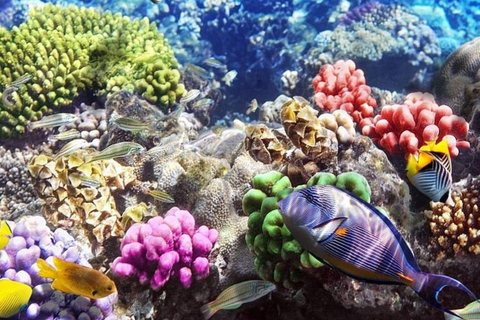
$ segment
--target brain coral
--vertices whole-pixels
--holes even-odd
[[[67,105],[84,89],[99,89],[100,94],[107,94],[123,89],[139,93],[147,100],[166,110],[185,92],[183,85],[179,84],[180,74],[176,68],[177,62],[171,49],[162,34],[158,33],[155,24],[150,24],[147,18],[133,21],[126,17],[108,12],[101,13],[92,9],[47,5],[40,9],[31,11],[28,20],[10,31],[0,28],[0,82],[6,88],[14,81],[26,74],[32,75],[32,79],[5,98],[13,104],[0,104],[0,138],[23,133],[28,122],[50,112],[55,108]]]

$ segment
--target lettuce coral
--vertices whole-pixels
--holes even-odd
[[[12,103],[0,105],[0,138],[17,135],[23,133],[28,122],[37,119],[59,107],[70,104],[80,92],[89,89],[98,89],[99,94],[109,94],[123,89],[139,93],[147,100],[165,110],[174,104],[184,92],[184,85],[179,83],[180,75],[173,52],[164,37],[156,29],[155,23],[150,24],[148,19],[134,20],[109,12],[101,13],[92,9],[46,5],[40,9],[32,10],[27,21],[9,31],[0,28],[0,81],[5,87],[26,74],[32,75],[32,79],[5,98]]]

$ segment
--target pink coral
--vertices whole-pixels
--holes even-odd
[[[312,81],[315,93],[315,101],[319,108],[332,112],[338,109],[346,110],[352,117],[356,123],[359,123],[365,118],[373,117],[374,109],[377,105],[376,101],[371,95],[371,89],[366,83],[364,72],[360,69],[356,69],[355,63],[351,60],[339,60],[332,65],[328,64],[321,67],[318,74]]]
[[[121,257],[116,258],[113,264],[113,270],[117,275],[128,277],[136,275],[142,284],[149,282],[152,289],[157,290],[163,286],[172,276],[177,276],[182,286],[187,289],[193,283],[193,274],[197,280],[209,276],[209,265],[208,256],[218,237],[218,231],[204,226],[195,229],[195,218],[187,211],[174,207],[167,212],[164,218],[155,216],[146,223],[136,223],[127,230],[121,245]]]
[[[406,152],[416,154],[419,148],[427,141],[439,141],[445,138],[447,139],[450,153],[452,157],[458,156],[459,149],[465,148],[469,148],[470,143],[462,139],[466,137],[468,130],[468,123],[461,117],[454,115],[451,108],[445,105],[437,105],[432,94],[418,92],[407,95],[405,102],[401,105],[387,105],[382,108],[381,113],[373,118],[365,118],[360,124],[363,134],[370,136],[391,154],[397,154],[402,152]]]

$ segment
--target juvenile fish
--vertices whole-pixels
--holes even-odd
[[[109,146],[103,150],[90,155],[86,156],[85,161],[87,163],[94,161],[110,159],[132,155],[141,154],[145,148],[141,145],[137,143],[133,142],[120,142]]]
[[[255,112],[258,108],[258,103],[256,99],[254,97],[251,102],[249,107],[246,112],[247,116],[248,115],[251,113]]]
[[[133,118],[127,117],[119,117],[114,120],[114,121],[117,126],[121,129],[127,131],[133,132],[137,132],[145,130],[153,130],[150,128],[150,124],[141,121]]]
[[[49,136],[48,139],[48,140],[52,142],[57,140],[64,141],[73,139],[81,137],[80,136],[80,132],[76,129],[69,129],[71,130],[64,131],[58,134]]]
[[[189,91],[180,99],[180,103],[182,104],[186,104],[191,101],[195,99],[199,96],[200,92],[201,91],[197,89],[193,89]]]
[[[211,57],[204,60],[204,62],[205,64],[211,67],[216,68],[222,69],[225,68],[225,65],[221,62],[215,58]]]
[[[164,203],[168,203],[172,204],[175,203],[175,199],[165,192],[160,190],[149,190],[148,193],[150,195],[155,199],[159,201]]]
[[[86,140],[82,139],[76,139],[69,142],[64,146],[62,147],[58,153],[54,156],[54,160],[55,160],[61,157],[69,155],[80,149],[84,148],[88,143]]]
[[[187,71],[205,80],[209,80],[213,78],[212,77],[210,73],[205,69],[199,66],[192,64],[188,63],[186,69]]]
[[[210,106],[214,103],[213,99],[208,98],[204,98],[195,102],[193,106],[195,108],[201,108]]]
[[[76,179],[81,180],[80,185],[87,187],[93,187],[95,188],[100,186],[100,182],[94,179],[88,177],[82,174],[74,173],[72,173],[71,176]]]
[[[27,127],[30,131],[34,130],[38,128],[52,128],[68,124],[77,120],[78,116],[74,114],[68,113],[57,113],[59,114],[55,114],[43,117],[41,120],[29,123]]]
[[[231,85],[233,81],[236,77],[238,73],[236,70],[232,70],[228,72],[227,72],[223,78],[222,79],[225,83],[227,86],[231,86]]]
[[[2,94],[2,103],[6,106],[10,107],[13,106],[14,102],[10,101],[9,98],[12,93],[16,91],[24,84],[29,81],[32,77],[30,74],[25,74],[16,80],[6,87]]]
[[[40,270],[37,274],[41,277],[55,279],[52,283],[52,288],[67,293],[71,293],[84,296],[93,299],[100,299],[108,296],[116,291],[115,283],[108,277],[99,271],[79,265],[75,263],[68,262],[54,256],[53,261],[55,268],[51,266],[43,259],[37,259],[37,264]]]
[[[217,299],[201,307],[201,311],[205,319],[209,319],[211,317],[218,311],[224,309],[230,310],[238,308],[244,303],[255,301],[271,292],[276,288],[274,284],[270,282],[262,280],[251,280],[247,281],[241,282],[231,286],[222,292],[217,298]]]
[[[10,239],[13,235],[12,231],[9,225],[6,221],[1,221],[0,224],[0,250],[4,249],[10,240]]]
[[[28,303],[32,294],[32,289],[29,285],[15,281],[4,278],[0,280],[0,318],[9,318],[19,313],[24,310],[28,307]]]

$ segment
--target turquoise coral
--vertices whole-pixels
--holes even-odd
[[[23,75],[30,74],[33,78],[7,99],[14,102],[12,106],[0,104],[0,138],[17,135],[23,133],[28,122],[37,119],[59,107],[68,105],[77,97],[80,92],[89,89],[98,89],[100,94],[109,94],[123,89],[133,91],[141,95],[148,101],[167,111],[184,93],[184,84],[179,84],[180,76],[174,54],[164,37],[148,19],[134,20],[109,12],[102,13],[92,9],[46,5],[40,9],[32,10],[27,21],[9,31],[0,27],[0,82],[5,87]]]
[[[367,180],[362,176],[353,172],[347,172],[336,176],[330,173],[318,173],[311,178],[307,184],[293,188],[288,177],[277,171],[271,171],[266,173],[256,175],[253,179],[253,188],[245,194],[242,205],[245,214],[249,215],[248,222],[248,231],[246,235],[246,241],[250,251],[255,255],[255,267],[260,277],[266,280],[274,282],[287,288],[294,288],[301,285],[305,277],[305,271],[321,267],[323,264],[301,247],[284,224],[282,217],[278,209],[278,201],[285,198],[293,191],[307,186],[329,184],[343,188],[355,194],[369,203],[371,192]]]

